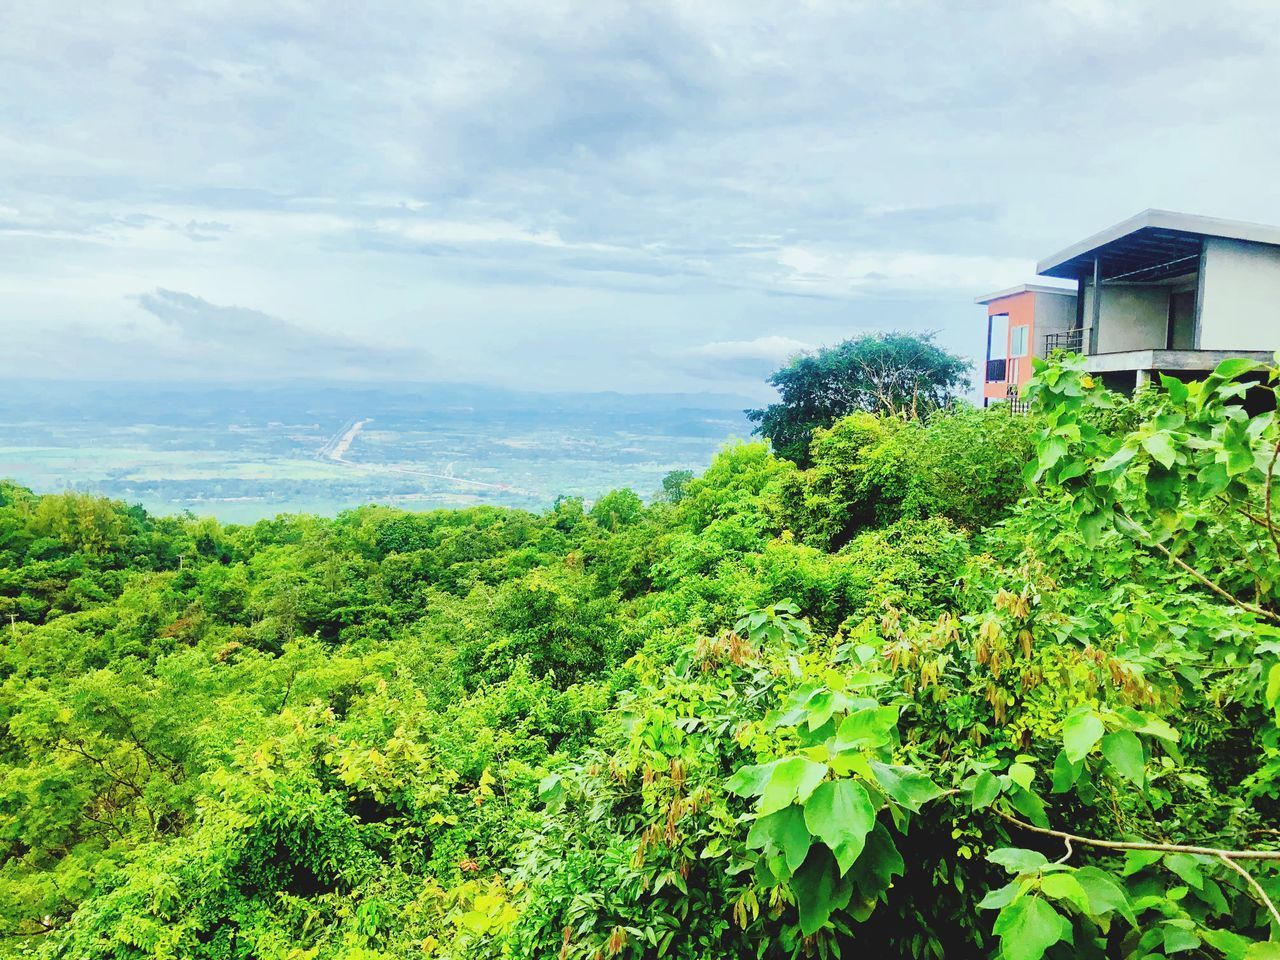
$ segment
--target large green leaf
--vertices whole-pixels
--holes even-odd
[[[859,710],[846,717],[838,729],[836,747],[842,749],[853,747],[863,747],[876,748],[889,743],[891,739],[891,732],[898,722],[898,709],[894,707],[876,707]]]
[[[1097,867],[1086,866],[1075,870],[1074,876],[1087,895],[1089,904],[1089,912],[1097,917],[1115,911],[1126,917],[1132,925],[1137,923],[1132,911],[1128,895],[1118,881],[1109,874]]]
[[[1067,717],[1063,730],[1063,740],[1065,752],[1072,764],[1081,761],[1101,739],[1106,731],[1100,718],[1090,710],[1085,708],[1076,711]]]
[[[1052,776],[1052,792],[1057,793],[1064,793],[1071,789],[1079,777],[1083,769],[1083,762],[1074,763],[1069,759],[1064,751],[1059,751],[1055,760]]]
[[[1163,942],[1163,949],[1166,954],[1171,954],[1195,950],[1200,947],[1201,941],[1194,931],[1195,927],[1192,921],[1186,920],[1170,920],[1163,923],[1160,928]]]
[[[1037,826],[1048,827],[1048,821],[1044,803],[1038,795],[1013,783],[1006,794],[1012,806]]]
[[[878,822],[866,839],[863,853],[858,859],[850,875],[854,880],[863,899],[869,901],[879,898],[890,886],[894,877],[904,874],[905,864],[887,828]]]
[[[1176,458],[1176,453],[1168,433],[1160,432],[1145,438],[1142,442],[1145,449],[1155,460],[1167,469],[1172,468]]]
[[[1124,466],[1134,459],[1137,453],[1137,447],[1129,444],[1121,446],[1105,461],[1095,468],[1096,472],[1103,473],[1111,471]]]
[[[1280,960],[1280,942],[1258,942],[1249,946],[1245,953],[1245,960]]]
[[[1185,403],[1188,397],[1188,389],[1185,383],[1175,378],[1162,373],[1160,377],[1161,382],[1173,403],[1179,405]]]
[[[1120,730],[1107,734],[1102,738],[1101,747],[1104,758],[1120,775],[1134,784],[1141,785],[1145,780],[1145,760],[1142,746],[1137,736],[1129,730]]]
[[[760,800],[759,815],[766,815],[783,808],[796,801],[804,802],[829,771],[827,766],[803,757],[790,757],[776,763]]]
[[[852,894],[853,886],[850,880],[841,878],[837,871],[837,865],[829,852],[821,847],[815,847],[792,879],[792,888],[795,894],[802,932],[806,936],[811,936],[826,925],[832,913],[847,906]]]
[[[1016,874],[1035,872],[1047,865],[1048,861],[1044,855],[1037,851],[1019,848],[998,848],[987,855],[988,860],[1001,866],[1010,872]]]
[[[999,794],[1000,786],[998,778],[989,771],[982,771],[975,779],[972,791],[971,804],[974,809],[982,809],[989,806]]]
[[[1044,895],[1054,900],[1064,900],[1070,903],[1082,912],[1087,912],[1090,906],[1090,902],[1086,892],[1075,876],[1070,871],[1046,874],[1041,881],[1041,890]]]
[[[1001,940],[1001,960],[1039,960],[1050,946],[1066,938],[1070,933],[1070,924],[1046,901],[1037,897],[1023,896],[1002,909],[995,922],[993,931]]]
[[[913,768],[906,766],[888,765],[871,760],[870,766],[879,784],[886,794],[907,809],[917,813],[922,804],[939,796],[943,791],[926,776]]]
[[[1175,853],[1164,856],[1164,865],[1189,886],[1197,890],[1201,889],[1204,885],[1205,879],[1201,870],[1200,861],[1194,856],[1183,853]]]
[[[804,805],[805,823],[810,833],[824,842],[835,856],[842,877],[847,872],[863,850],[866,837],[875,824],[875,809],[863,784],[851,780],[826,781],[815,789]]]
[[[726,789],[738,796],[760,796],[764,791],[779,761],[775,761],[770,763],[761,765],[750,765],[739,768],[726,782]]]
[[[1015,879],[1002,887],[989,891],[977,905],[978,909],[1001,909],[1009,904],[1022,890],[1027,884],[1023,881]]]
[[[766,855],[782,855],[788,870],[794,872],[804,861],[812,844],[811,837],[805,823],[804,812],[799,805],[792,805],[757,819],[747,834],[747,848],[763,850]]]
[[[1221,361],[1211,375],[1227,380],[1233,379],[1244,373],[1259,369],[1261,365],[1256,361],[1245,358],[1231,358]]]
[[[1245,960],[1248,951],[1253,944],[1250,940],[1231,931],[1223,930],[1213,930],[1203,929],[1200,934],[1203,940],[1222,953],[1227,960]]]

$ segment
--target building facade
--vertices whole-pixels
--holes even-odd
[[[987,344],[982,393],[984,406],[1016,396],[1020,388],[1031,376],[1031,357],[1045,355],[1045,345],[1050,336],[1071,331],[1077,314],[1075,291],[1031,283],[978,297],[975,302],[987,306]]]
[[[1076,315],[1070,329],[1046,335],[1043,351],[1061,348],[1085,354],[1087,367],[1116,389],[1131,389],[1161,373],[1187,378],[1202,377],[1228,356],[1268,361],[1280,347],[1280,228],[1151,209],[1062,251],[1036,265],[1039,275],[1076,282]]]

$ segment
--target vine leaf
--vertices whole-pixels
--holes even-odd
[[[995,801],[1000,791],[1000,784],[998,778],[989,771],[984,771],[976,776],[972,792],[971,804],[975,810],[987,807]]]
[[[852,875],[862,899],[870,901],[882,896],[892,883],[893,877],[904,875],[905,863],[888,830],[878,822],[867,838],[864,850]]]
[[[1016,874],[1033,873],[1038,871],[1048,864],[1048,859],[1038,851],[1019,848],[1000,848],[990,852],[987,856],[987,860],[1003,867],[1011,873]]]

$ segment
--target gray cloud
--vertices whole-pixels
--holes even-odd
[[[215,304],[189,293],[159,289],[133,297],[143,312],[159,323],[138,322],[116,332],[112,338],[95,337],[91,328],[85,330],[95,357],[95,366],[119,377],[123,371],[145,367],[163,379],[241,380],[265,377],[355,379],[382,377],[389,379],[421,379],[440,372],[427,358],[415,352],[361,341],[357,338],[311,329],[252,308]]]
[[[748,340],[715,341],[683,349],[657,354],[657,363],[679,369],[698,379],[720,384],[729,389],[757,392],[760,384],[773,372],[797,355],[813,349],[811,344],[784,335],[767,335]]]

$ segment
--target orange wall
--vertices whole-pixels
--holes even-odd
[[[1010,382],[1019,386],[1031,378],[1031,357],[1034,353],[1035,337],[1034,321],[1036,292],[1025,291],[992,301],[988,304],[988,317],[1004,314],[1008,315],[1008,333],[1004,344],[995,342],[991,343],[991,359],[1007,358],[1014,327],[1027,326],[1027,347],[1025,355],[1010,361],[1014,376],[1005,381],[984,383],[983,397],[994,398],[1005,398]]]

